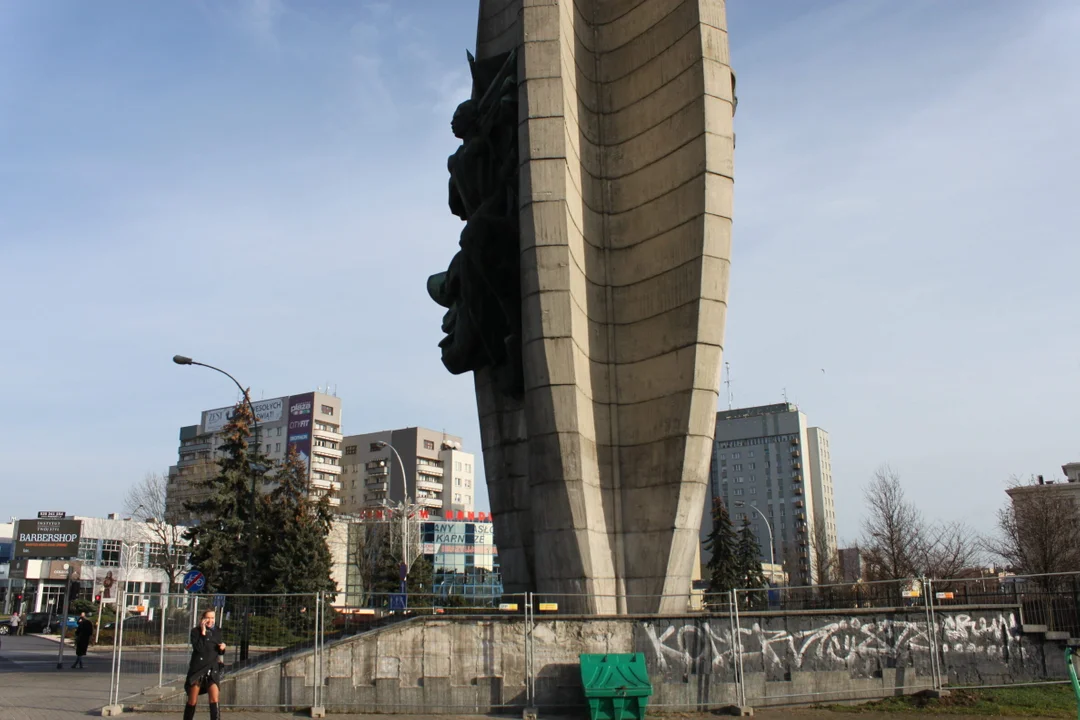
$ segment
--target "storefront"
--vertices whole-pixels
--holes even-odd
[[[421,523],[422,554],[431,562],[433,569],[433,589],[441,595],[459,595],[472,599],[495,598],[503,594],[498,553],[494,541],[491,521],[446,520],[433,519]]]

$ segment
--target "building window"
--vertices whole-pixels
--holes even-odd
[[[357,445],[345,446],[345,455],[355,455],[357,450]]]
[[[462,465],[461,461],[455,461],[454,466],[455,471],[461,472],[460,471],[462,470]]]
[[[472,464],[466,463],[464,467],[465,467],[465,472],[470,473],[473,471]]]
[[[321,410],[322,414],[330,416],[334,416],[334,408],[331,406],[325,404],[321,406]]]
[[[466,479],[464,484],[466,488],[471,488],[472,486],[472,480],[468,479]]]
[[[743,465],[741,464],[736,464],[732,467],[735,471],[739,471],[743,470]]]
[[[102,544],[101,566],[106,567],[119,567],[120,563],[121,549],[121,541],[106,539]]]
[[[470,504],[471,504],[472,500],[472,499],[471,495],[465,495],[465,503]]]
[[[455,478],[455,486],[460,487],[462,484],[462,479],[460,478]]]
[[[435,450],[435,445],[434,441],[428,440],[424,440],[423,445],[424,449],[431,450]]]
[[[369,452],[377,452],[381,450],[382,446],[378,443],[371,443],[369,446]]]
[[[93,564],[96,560],[97,545],[98,541],[96,538],[81,537],[79,543],[79,547],[78,556],[79,560]]]
[[[739,452],[735,452],[732,454],[732,458],[734,459],[738,459],[740,458],[740,454]]]
[[[748,457],[750,457],[751,458],[755,456],[755,454],[753,450],[749,450],[751,451],[748,451]]]
[[[754,495],[757,493],[757,489],[753,487],[749,489],[749,494]]]
[[[279,442],[280,443],[276,443],[275,452],[280,452],[281,450],[281,443]]]
[[[734,491],[734,495],[737,496],[742,496],[743,494],[743,489],[737,487]]]

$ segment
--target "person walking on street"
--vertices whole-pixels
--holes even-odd
[[[208,694],[210,716],[211,720],[219,720],[219,685],[222,676],[225,647],[220,629],[215,625],[216,615],[212,608],[202,612],[199,625],[192,629],[190,636],[192,651],[184,687],[187,698],[184,714],[184,720],[193,720],[199,695]]]
[[[86,616],[85,612],[81,612],[79,617],[77,626],[75,632],[75,648],[76,660],[71,669],[84,668],[83,659],[87,652],[88,646],[94,630],[94,625]]]
[[[18,611],[14,611],[9,618],[10,634],[15,635],[20,634],[21,623],[21,619]]]

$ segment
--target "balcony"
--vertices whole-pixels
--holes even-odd
[[[324,430],[313,427],[312,432],[313,437],[326,439],[338,442],[340,443],[343,439],[343,435],[339,432]]]
[[[384,478],[376,478],[368,477],[365,481],[365,487],[370,488],[386,490],[388,486],[388,481]]]
[[[444,469],[439,467],[435,467],[423,465],[417,465],[417,473],[428,475],[433,477],[442,478],[444,475]]]
[[[430,491],[438,493],[442,493],[444,488],[441,482],[436,482],[418,477],[416,485],[418,489]]]
[[[311,487],[326,490],[339,491],[342,486],[342,482],[333,481],[322,479],[313,479],[309,482]]]
[[[312,469],[337,475],[342,473],[341,466],[322,461],[319,460],[317,455],[313,455],[311,464]]]
[[[418,504],[424,507],[439,508],[443,508],[443,502],[440,498],[434,497],[420,497],[416,499]]]
[[[332,457],[339,458],[343,457],[343,452],[340,448],[332,448],[316,445],[313,446],[313,452],[317,451],[321,454]]]
[[[791,456],[794,458],[798,458],[801,457],[801,452],[797,449],[793,449],[791,452]]]
[[[386,466],[377,466],[373,467],[365,467],[366,472],[367,476],[386,476],[389,472],[389,468]]]

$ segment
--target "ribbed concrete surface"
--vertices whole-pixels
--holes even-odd
[[[595,594],[591,610],[636,612],[678,609],[688,591],[704,497],[719,381],[729,265],[732,193],[733,97],[722,0],[481,0],[477,46],[479,58],[519,47],[523,312],[526,397],[522,404],[495,398],[483,374],[477,374],[477,388],[489,489],[507,590]]]

